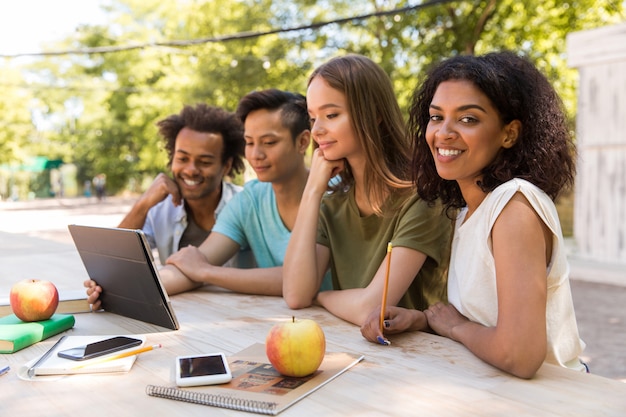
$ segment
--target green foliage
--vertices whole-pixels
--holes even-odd
[[[29,108],[32,98],[31,91],[25,88],[14,88],[13,85],[23,85],[19,72],[10,67],[4,68],[0,65],[0,113],[2,117],[0,121],[0,165],[12,162],[21,162],[26,155],[23,152],[29,141],[34,140],[35,132],[31,119]]]
[[[112,0],[107,7],[110,24],[99,26],[82,26],[74,35],[58,44],[55,50],[142,45],[146,46],[115,52],[52,56],[37,60],[22,69],[22,76],[6,61],[0,61],[0,110],[4,114],[0,136],[0,164],[18,160],[24,154],[48,156],[77,164],[79,184],[101,172],[107,173],[107,190],[116,192],[166,169],[166,157],[155,123],[170,114],[179,112],[183,105],[204,102],[234,111],[240,97],[253,90],[272,87],[305,93],[308,75],[313,68],[333,56],[351,52],[367,55],[380,64],[392,78],[401,106],[406,109],[415,86],[429,65],[451,55],[511,49],[529,57],[546,73],[562,96],[570,115],[574,118],[576,106],[576,71],[566,65],[566,37],[568,33],[624,21],[624,2],[605,0],[484,0],[443,2],[435,5],[404,0],[209,0],[197,1],[163,0]],[[292,28],[418,5],[406,11],[324,25],[315,28],[234,39],[239,35],[274,31],[279,28]],[[178,45],[156,46],[170,41],[179,41]],[[24,88],[26,75],[30,81],[28,88]],[[205,40],[191,43],[187,40]]]

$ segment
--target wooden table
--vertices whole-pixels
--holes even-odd
[[[358,328],[335,317],[318,307],[295,311],[289,309],[281,298],[239,295],[212,288],[207,288],[170,298],[182,328],[176,332],[108,313],[77,313],[75,329],[65,333],[73,335],[144,334],[149,344],[161,343],[163,348],[140,355],[129,374],[72,375],[53,382],[20,380],[15,370],[52,346],[57,336],[10,355],[0,355],[0,365],[8,363],[13,370],[0,378],[0,416],[158,416],[255,415],[247,413],[151,397],[145,393],[146,384],[173,385],[174,358],[178,355],[222,351],[230,355],[258,342],[264,342],[266,334],[274,323],[291,317],[312,318],[321,325],[326,335],[328,351],[342,351],[363,354],[366,359],[338,378],[284,411],[281,416],[387,415],[394,416],[622,416],[626,414],[626,384],[606,378],[544,365],[533,380],[518,379],[485,364],[456,342],[436,336],[418,332],[391,337],[392,346],[373,345],[362,338]],[[24,277],[40,277],[52,280],[62,289],[80,289],[86,274],[73,247],[11,235],[0,233],[0,261],[5,266],[0,273],[0,295],[8,291],[15,280]],[[39,248],[39,252],[24,254],[30,245]]]

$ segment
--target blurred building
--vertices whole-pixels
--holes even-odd
[[[65,197],[72,197],[77,195],[76,168],[74,164],[66,164],[60,159],[51,159],[41,156],[27,158],[24,162],[0,165],[0,200],[24,200],[36,198]]]
[[[587,31],[576,32],[569,35],[567,39],[568,65],[577,68],[579,73],[578,104],[576,126],[578,157],[574,212],[574,236],[576,244],[577,256],[613,265],[622,269],[626,283],[626,23]]]

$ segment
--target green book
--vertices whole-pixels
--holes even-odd
[[[12,353],[17,351],[69,329],[73,327],[75,323],[75,319],[73,315],[54,314],[50,319],[36,322],[24,322],[19,319],[13,314],[0,318],[0,353]]]

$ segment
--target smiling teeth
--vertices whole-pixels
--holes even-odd
[[[185,184],[192,186],[194,186],[200,183],[199,181],[188,180],[186,179],[184,180]]]
[[[439,148],[438,151],[440,155],[445,156],[455,156],[461,154],[462,152],[461,150],[447,149],[443,149]]]

